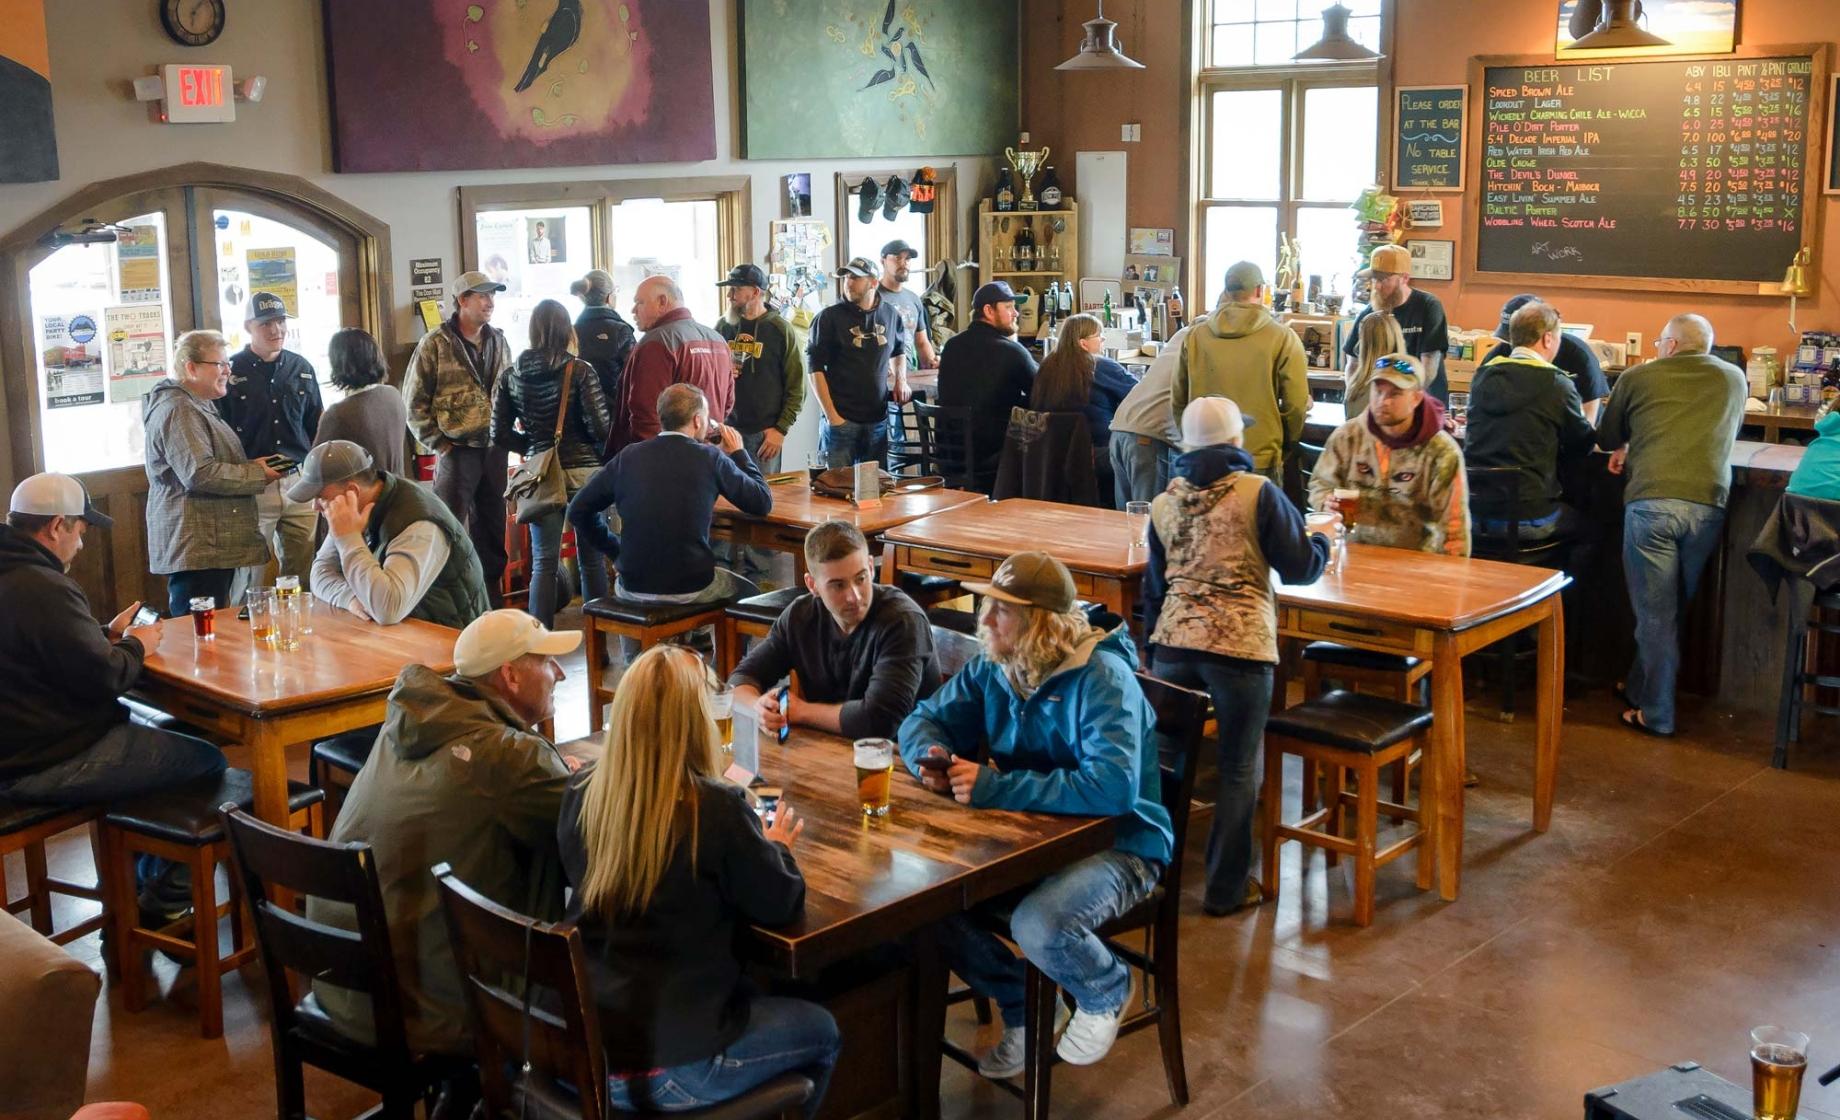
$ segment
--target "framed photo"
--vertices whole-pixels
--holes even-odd
[[[1830,77],[1828,105],[1828,122],[1823,193],[1827,195],[1840,195],[1840,73]]]
[[[1132,227],[1129,231],[1128,244],[1130,253],[1139,256],[1174,256],[1174,229],[1139,227]]]
[[[1121,275],[1123,287],[1127,290],[1140,288],[1167,293],[1172,286],[1180,282],[1180,258],[1165,255],[1132,253],[1125,257],[1125,267]]]
[[[1415,279],[1438,280],[1452,280],[1454,273],[1454,241],[1442,240],[1410,240],[1404,243],[1411,253],[1411,277]]]

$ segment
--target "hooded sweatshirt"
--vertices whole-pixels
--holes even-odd
[[[7,733],[0,737],[0,786],[79,755],[129,715],[118,700],[141,676],[144,650],[133,636],[114,642],[93,617],[81,587],[67,575],[57,557],[30,536],[0,524],[0,619],[0,677],[9,683],[3,710]]]
[[[1248,421],[1245,448],[1260,472],[1275,472],[1290,447],[1300,440],[1310,406],[1307,357],[1298,334],[1276,320],[1261,304],[1231,301],[1223,302],[1208,321],[1191,329],[1181,350],[1171,389],[1173,420],[1179,428],[1182,414],[1190,400],[1206,396],[1222,396],[1234,401]]]
[[[1468,557],[1470,550],[1470,517],[1462,449],[1444,429],[1444,407],[1434,398],[1426,395],[1407,434],[1397,438],[1383,435],[1369,413],[1344,423],[1331,434],[1310,478],[1308,503],[1312,509],[1328,509],[1336,489],[1356,489],[1360,501],[1350,537],[1354,542]]]
[[[1320,576],[1329,554],[1328,538],[1307,531],[1303,518],[1277,485],[1254,471],[1252,458],[1237,446],[1219,445],[1196,449],[1179,458],[1170,488],[1152,501],[1149,556],[1144,585],[1146,629],[1162,660],[1210,660],[1218,658],[1274,664],[1278,661],[1276,601],[1269,577],[1273,568],[1289,584],[1310,584]]]
[[[354,781],[329,838],[334,843],[362,842],[371,844],[403,994],[409,1045],[420,1052],[472,1053],[462,989],[431,866],[446,861],[461,880],[499,904],[542,921],[561,917],[563,872],[554,834],[569,772],[555,746],[529,728],[500,696],[461,677],[444,677],[421,665],[404,668],[388,699],[385,721],[372,754]],[[340,1031],[369,1044],[373,1032],[368,997],[316,981],[313,992]],[[310,919],[355,930],[355,913],[349,906],[310,898]]]
[[[1840,501],[1840,413],[1829,411],[1820,416],[1815,423],[1816,438],[1808,447],[1788,482],[1787,491],[1792,494],[1832,501]]]
[[[1160,798],[1160,769],[1153,733],[1154,717],[1134,674],[1140,664],[1131,638],[1122,627],[1109,633],[1093,632],[1031,693],[1023,695],[1000,665],[980,653],[903,721],[898,738],[904,762],[917,778],[920,759],[935,743],[960,756],[995,763],[981,771],[972,791],[971,807],[1117,818],[1115,849],[1166,865],[1172,852],[1173,826]]]
[[[1596,431],[1583,414],[1578,391],[1568,374],[1523,346],[1482,366],[1471,384],[1465,456],[1470,468],[1511,468],[1519,471],[1514,508],[1492,508],[1478,499],[1475,513],[1488,520],[1536,522],[1553,516],[1560,494],[1559,463],[1583,457],[1592,447]]]

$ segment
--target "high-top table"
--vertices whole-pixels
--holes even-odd
[[[1539,833],[1549,828],[1556,785],[1563,698],[1563,612],[1559,593],[1569,581],[1562,571],[1373,546],[1351,545],[1344,569],[1308,585],[1277,585],[1280,636],[1302,642],[1323,640],[1365,649],[1431,659],[1434,718],[1428,766],[1434,768],[1435,814],[1432,831],[1439,896],[1454,901],[1459,891],[1463,834],[1464,718],[1462,657],[1521,630],[1537,627],[1536,748],[1532,824]]]
[[[255,644],[248,621],[236,619],[236,608],[219,608],[215,621],[216,637],[208,642],[195,638],[190,616],[162,620],[160,649],[145,659],[145,671],[136,691],[155,706],[222,739],[246,745],[252,751],[256,816],[280,826],[287,822],[286,747],[381,723],[390,689],[404,666],[419,663],[443,674],[452,671],[455,630],[414,619],[384,627],[311,599],[308,617],[314,632],[302,635],[300,649],[284,651]]]
[[[803,545],[808,531],[826,520],[843,520],[856,526],[873,543],[891,528],[938,512],[989,501],[985,495],[970,491],[940,488],[909,493],[894,493],[860,505],[846,499],[821,496],[812,491],[804,479],[772,484],[773,509],[762,518],[744,514],[725,499],[717,499],[712,534],[739,541],[758,549],[791,553],[797,572],[804,572]]]

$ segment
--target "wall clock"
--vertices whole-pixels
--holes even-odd
[[[160,18],[166,33],[178,44],[186,46],[204,46],[213,43],[223,32],[226,20],[225,0],[160,0]]]

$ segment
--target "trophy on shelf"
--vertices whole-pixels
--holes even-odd
[[[1035,211],[1040,208],[1032,188],[1032,179],[1045,162],[1051,150],[1045,146],[1040,151],[1017,151],[1013,148],[1005,148],[1006,156],[1019,181],[1021,189],[1017,209],[1021,211]]]

